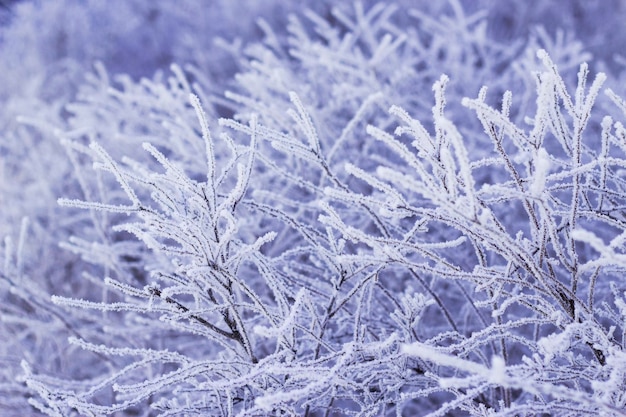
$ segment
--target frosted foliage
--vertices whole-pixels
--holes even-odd
[[[623,58],[598,49],[593,24],[604,18],[608,29],[618,27],[624,12],[615,1],[615,16],[608,16],[591,2],[572,1],[561,9],[563,28],[541,27],[555,11],[550,1],[539,1],[513,17],[501,2],[471,1],[375,3],[311,1],[296,4],[218,1],[209,11],[202,1],[114,1],[110,9],[94,1],[61,0],[52,2],[17,1],[0,30],[8,82],[0,88],[3,112],[0,116],[0,233],[0,409],[8,415],[89,416],[522,416],[539,415],[614,416],[626,414],[626,217],[626,96],[620,87]],[[18,67],[19,42],[33,46]],[[69,16],[81,16],[71,25],[60,24]]]

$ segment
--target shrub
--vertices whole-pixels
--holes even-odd
[[[126,76],[112,80],[102,67],[82,85],[55,134],[62,139],[75,180],[59,201],[66,213],[67,251],[81,257],[83,283],[51,289],[53,297],[29,281],[23,259],[28,238],[26,221],[16,246],[7,240],[2,273],[8,328],[31,350],[50,341],[47,325],[67,333],[73,361],[56,349],[57,370],[40,372],[41,353],[22,362],[22,385],[11,385],[39,411],[52,416],[124,414],[141,415],[616,415],[624,413],[624,336],[625,294],[619,279],[625,270],[624,181],[626,103],[611,88],[603,91],[604,73],[590,78],[587,64],[581,64],[570,86],[572,62],[589,57],[575,41],[550,54],[531,42],[510,49],[486,40],[483,15],[467,16],[456,2],[452,13],[437,20],[422,12],[412,12],[423,28],[411,29],[391,6],[332,10],[332,20],[307,11],[305,20],[291,19],[286,38],[261,22],[266,40],[246,48],[240,72],[224,100],[209,93],[198,69],[173,67],[170,75],[136,82]],[[44,133],[50,126],[28,119]],[[432,86],[434,101],[421,93]],[[478,86],[492,83],[495,94]],[[437,73],[448,67],[450,77]]]

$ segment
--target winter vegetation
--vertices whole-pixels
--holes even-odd
[[[2,415],[109,416],[626,416],[626,91],[626,58],[619,56],[626,8],[620,0],[592,1],[354,1],[153,0],[24,0],[5,5],[0,20],[0,103],[0,410]]]

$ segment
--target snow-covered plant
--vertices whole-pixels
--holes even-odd
[[[118,326],[103,324],[100,331],[116,342],[109,346],[74,337],[72,343],[108,358],[109,376],[95,379],[88,390],[69,389],[65,382],[41,380],[25,365],[27,383],[47,401],[34,403],[43,411],[62,416],[67,406],[83,414],[110,414],[148,401],[164,414],[294,414],[336,409],[371,415],[406,409],[431,410],[434,416],[460,409],[471,414],[537,412],[609,413],[623,407],[619,382],[623,363],[621,294],[610,285],[623,269],[622,169],[624,127],[607,116],[599,125],[588,126],[604,76],[599,74],[587,89],[587,65],[581,66],[577,88],[572,96],[546,52],[539,52],[546,69],[537,75],[537,106],[528,128],[518,127],[507,118],[514,99],[506,92],[501,110],[486,105],[486,88],[463,104],[478,115],[493,151],[473,160],[460,132],[445,114],[445,75],[434,85],[433,134],[398,106],[389,110],[400,121],[394,135],[369,124],[368,136],[386,147],[372,173],[346,162],[343,169],[356,180],[347,182],[330,169],[317,130],[299,97],[292,92],[291,131],[283,132],[263,125],[253,116],[247,124],[224,118],[222,138],[214,140],[197,96],[190,96],[199,129],[187,131],[205,146],[206,177],[193,177],[149,142],[143,147],[162,167],[162,173],[129,158],[118,164],[97,142],[82,151],[96,158],[96,167],[113,175],[124,191],[126,202],[114,197],[108,202],[61,200],[64,205],[131,215],[138,220],[113,227],[112,233],[133,233],[153,252],[144,265],[152,274],[143,287],[125,277],[104,277],[113,299],[105,302],[59,297],[52,298],[56,304],[92,310]],[[215,158],[219,142],[228,146],[231,158]],[[237,145],[228,128],[250,139],[247,146]],[[110,389],[114,394],[111,405],[96,405]],[[128,248],[127,257],[144,257]]]
[[[0,406],[19,411],[26,397],[33,411],[48,415],[241,415],[433,415],[621,415],[626,413],[625,381],[626,290],[620,283],[626,264],[624,165],[626,160],[626,100],[605,85],[606,75],[590,76],[584,47],[569,37],[540,30],[508,46],[489,39],[489,13],[454,1],[401,14],[394,5],[336,5],[325,14],[308,11],[290,19],[286,34],[270,22],[258,21],[265,38],[242,48],[226,44],[240,70],[223,98],[216,88],[200,54],[190,60],[196,64],[137,81],[127,76],[111,77],[102,64],[68,95],[50,100],[44,118],[26,114],[10,132],[9,151],[26,150],[19,138],[30,139],[33,148],[57,156],[61,148],[68,158],[49,166],[59,204],[47,214],[63,247],[30,254],[28,240],[44,235],[40,219],[8,215],[0,267],[3,331],[13,337],[2,345],[2,359],[10,365],[0,373]],[[155,9],[183,22],[194,4],[184,11],[160,1]],[[37,189],[46,187],[45,173],[25,173]],[[12,183],[2,182],[2,196],[20,192]],[[58,261],[34,263],[38,255]],[[1,166],[20,173],[16,162]],[[21,376],[12,382],[20,358]],[[37,274],[53,277],[41,285]],[[139,6],[140,16],[155,16]]]

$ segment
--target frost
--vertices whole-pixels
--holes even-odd
[[[546,182],[546,178],[551,166],[550,162],[549,155],[544,148],[540,148],[537,152],[537,154],[534,160],[534,170],[533,176],[532,183],[529,190],[531,195],[536,198],[540,197],[544,191]]]
[[[215,0],[210,8],[198,1],[78,0],[43,2],[15,1],[10,19],[0,27],[3,75],[0,153],[0,330],[0,409],[10,415],[140,415],[145,416],[376,415],[623,415],[626,409],[625,354],[626,190],[626,103],[621,89],[623,58],[598,46],[621,45],[623,15],[615,0],[572,5],[542,1],[523,10],[512,2],[368,2]],[[557,13],[563,28],[553,28]]]

